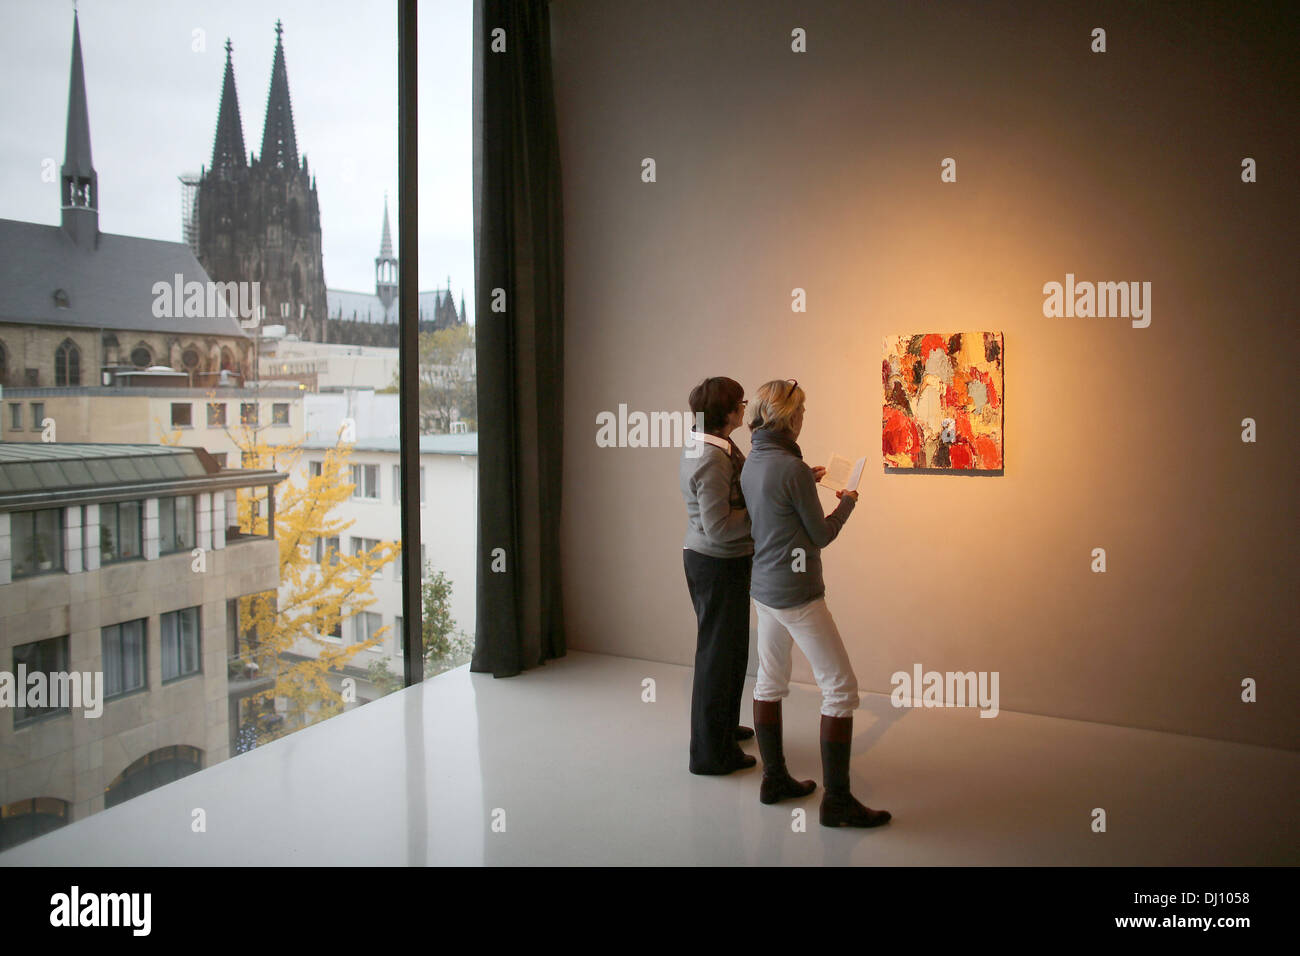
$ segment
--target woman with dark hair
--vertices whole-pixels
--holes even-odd
[[[689,401],[697,426],[684,448],[679,469],[680,488],[686,505],[687,525],[683,555],[686,580],[697,618],[697,640],[691,711],[690,773],[725,774],[757,765],[755,757],[745,754],[736,741],[754,736],[752,729],[738,726],[749,645],[749,586],[753,549],[749,518],[739,486],[744,457],[728,436],[742,424],[745,404],[743,387],[731,378],[710,377],[691,391]]]
[[[823,513],[815,485],[823,470],[806,465],[796,441],[803,424],[806,397],[796,381],[772,381],[759,388],[751,415],[751,454],[741,482],[751,517],[754,546],[752,594],[758,617],[758,675],[754,690],[754,721],[764,768],[759,800],[766,804],[810,794],[816,786],[812,780],[798,781],[789,774],[783,756],[781,701],[789,692],[792,640],[809,661],[822,694],[820,737],[825,788],[819,813],[822,826],[875,827],[891,820],[890,812],[865,807],[850,793],[849,776],[853,712],[859,706],[858,685],[844,645],[826,603],[820,551],[835,539],[855,506],[858,492],[838,491],[839,505],[828,515]]]

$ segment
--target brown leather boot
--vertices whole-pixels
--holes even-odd
[[[781,800],[803,797],[815,790],[815,782],[811,780],[797,781],[789,774],[784,761],[783,746],[782,704],[780,700],[774,701],[754,700],[755,731],[763,764],[763,776],[760,788],[760,802],[771,805]]]
[[[821,747],[825,788],[819,812],[820,824],[829,827],[875,827],[888,822],[891,818],[889,811],[869,809],[855,799],[850,792],[849,769],[852,733],[852,717],[840,718],[823,715],[821,719]]]

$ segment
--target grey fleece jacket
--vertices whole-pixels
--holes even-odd
[[[834,540],[855,506],[853,497],[843,497],[828,516],[823,511],[810,467],[802,461],[802,454],[790,433],[757,428],[753,433],[750,454],[741,475],[741,485],[751,520],[754,543],[754,558],[751,580],[751,597],[760,603],[775,608],[797,607],[825,594],[820,550]],[[802,549],[802,559],[794,549]]]
[[[743,465],[744,460],[737,449],[734,458],[715,445],[702,441],[695,445],[698,455],[687,454],[691,448],[684,448],[679,468],[680,485],[687,512],[687,528],[684,547],[707,556],[721,558],[743,557],[753,554],[753,541],[750,535],[750,519],[741,495],[736,463]]]

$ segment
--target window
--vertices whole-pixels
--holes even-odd
[[[379,465],[362,465],[352,464],[351,469],[352,482],[354,487],[351,497],[378,500],[380,496],[379,481]]]
[[[35,511],[10,513],[10,544],[12,556],[12,577],[17,578],[63,569],[62,526],[62,509],[43,509]]]
[[[355,623],[354,630],[356,644],[374,639],[375,635],[382,627],[382,616],[376,613],[363,611],[357,614],[354,619]]]
[[[44,427],[45,415],[44,402],[35,402],[31,404],[31,413],[33,429],[39,429]]]
[[[395,621],[395,638],[397,647],[400,652],[404,653],[406,644],[404,626],[404,618],[401,616],[396,616]]]
[[[172,427],[192,427],[192,403],[172,403],[170,407],[171,409],[171,423]]]
[[[212,456],[220,468],[224,469],[228,467],[227,461],[228,457],[228,452],[211,452]]]
[[[314,561],[318,564],[325,564],[328,557],[330,565],[338,564],[338,554],[341,549],[339,535],[326,538],[317,537],[315,541]]]
[[[136,500],[100,505],[101,565],[142,557],[142,501]]]
[[[289,403],[273,403],[272,408],[272,425],[289,425]]]
[[[336,616],[328,620],[323,619],[327,609],[323,605],[316,605],[317,618],[323,625],[322,636],[327,638],[342,639],[342,625],[341,618]]]
[[[148,368],[152,363],[152,356],[150,350],[146,347],[142,345],[133,349],[130,356],[131,364],[138,368]]]
[[[256,426],[258,423],[258,404],[255,402],[246,402],[240,404],[240,421],[242,425],[251,425]]]
[[[164,681],[195,674],[200,672],[199,607],[185,609],[162,614],[160,620],[162,663],[162,677]]]
[[[139,619],[102,628],[101,634],[105,700],[146,687],[145,619]]]
[[[159,525],[160,553],[167,553],[190,550],[195,547],[196,531],[195,500],[193,496],[159,498]]]
[[[22,405],[19,403],[11,403],[10,406],[11,423],[10,427],[14,430],[20,430],[23,428],[22,419]]]
[[[187,370],[193,371],[198,368],[200,361],[200,356],[198,351],[192,347],[186,349],[182,355],[182,366]]]
[[[226,403],[208,403],[207,408],[207,424],[211,427],[222,427],[227,424],[226,415]]]
[[[81,384],[80,377],[80,350],[71,340],[66,340],[57,348],[55,356],[55,386],[77,386]]]
[[[401,499],[401,465],[392,465],[393,481],[393,502],[400,505]],[[420,465],[419,472],[419,498],[422,506],[425,502],[424,473],[424,467]]]
[[[319,461],[311,461],[309,464],[309,473],[310,477],[321,477],[323,472],[323,463]]]
[[[380,542],[378,539],[361,538],[354,537],[352,540],[353,545],[352,556],[358,556],[366,552],[369,552],[379,546]],[[372,575],[373,579],[382,576],[382,568],[375,571]]]
[[[18,673],[19,665],[23,665],[28,676],[38,672],[47,675],[47,687],[51,688],[56,685],[50,681],[50,674],[66,674],[68,670],[68,636],[64,636],[15,646],[13,652],[14,675]],[[14,716],[15,725],[40,717],[69,712],[69,706],[55,706],[68,703],[62,699],[56,701],[47,693],[45,706],[16,706]],[[65,686],[60,682],[59,687]]]

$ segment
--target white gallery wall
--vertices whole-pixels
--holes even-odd
[[[1064,12],[1057,4],[732,3],[556,1],[551,10],[564,189],[566,331],[563,540],[569,647],[689,665],[696,632],[680,558],[685,521],[677,474],[680,449],[598,446],[600,412],[686,410],[689,389],[709,374],[736,377],[751,395],[767,379],[796,377],[809,395],[801,447],[814,465],[834,453],[869,456],[859,504],[840,538],[825,551],[827,594],[864,691],[888,692],[894,671],[998,671],[1001,708],[1300,749],[1294,586],[1297,578],[1293,393],[1295,333],[1296,97],[1269,47],[1253,53],[1238,33],[1258,27],[1175,5],[1130,9],[1117,3]],[[1005,335],[1004,475],[884,474],[881,463],[881,337],[891,333],[998,331]],[[1043,285],[1078,281],[1151,283],[1149,326],[1125,318],[1045,317]],[[1093,28],[1107,29],[1107,53],[1091,52]],[[1241,181],[1245,157],[1257,161],[1258,182]],[[806,30],[806,53],[791,51],[793,29]],[[1256,421],[1257,441],[1242,442],[1243,418]],[[1258,701],[1242,702],[1244,679],[1256,681]],[[944,159],[955,160],[956,182],[940,181]],[[792,312],[794,289],[806,291],[806,312]],[[1106,572],[1093,571],[1095,548],[1105,548]],[[644,159],[654,159],[655,182],[643,182]],[[796,679],[812,679],[797,654]]]

